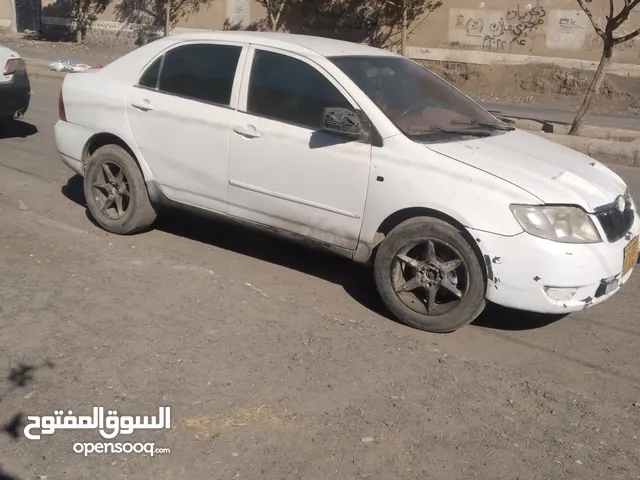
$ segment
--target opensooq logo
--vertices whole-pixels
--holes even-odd
[[[93,414],[89,416],[74,416],[70,409],[63,418],[64,410],[55,410],[53,416],[28,416],[27,418],[30,423],[24,428],[25,437],[32,440],[39,440],[41,435],[51,435],[59,430],[97,429],[103,438],[112,439],[120,434],[127,435],[131,434],[136,430],[159,429],[170,429],[170,407],[159,407],[158,416],[119,416],[117,410],[108,410],[105,418],[104,413],[104,407],[93,407]],[[32,433],[32,429],[40,429],[40,434]]]

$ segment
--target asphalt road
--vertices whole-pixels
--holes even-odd
[[[576,112],[572,111],[561,110],[525,104],[510,104],[486,102],[479,102],[487,110],[500,112],[500,115],[523,119],[551,122],[561,124],[571,125],[575,117]],[[595,126],[615,129],[636,130],[640,130],[640,117],[635,116],[621,116],[602,114],[589,114],[586,119],[586,124]]]
[[[85,480],[89,478],[178,479],[426,479],[640,479],[640,343],[638,273],[610,302],[546,325],[536,317],[495,307],[473,324],[451,335],[432,335],[407,328],[389,319],[377,296],[369,272],[346,261],[298,247],[265,236],[182,214],[164,215],[153,232],[127,238],[110,235],[93,225],[86,215],[80,180],[57,159],[53,142],[59,82],[35,80],[33,103],[27,115],[0,143],[0,357],[6,376],[0,392],[0,423],[8,434],[0,436],[0,478]],[[60,431],[33,441],[21,434],[27,415],[52,415],[58,408],[88,415],[94,405],[131,415],[154,415],[160,405],[172,407],[170,430],[145,430],[117,437],[113,442],[149,442],[172,451],[152,457],[132,454],[95,454],[87,457],[73,452],[74,442],[105,442],[95,431]],[[640,199],[640,170],[618,168],[636,197]]]

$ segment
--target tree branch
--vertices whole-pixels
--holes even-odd
[[[624,36],[616,38],[613,39],[614,45],[617,45],[621,43],[624,43],[631,40],[640,35],[640,28],[638,28],[638,29]]]
[[[614,0],[610,0],[610,11],[608,19],[609,20],[613,19],[614,15]],[[626,2],[628,0],[625,0],[625,4]]]
[[[613,29],[611,30],[616,30],[621,25],[628,19],[632,9],[640,4],[640,0],[624,0],[625,5],[619,13],[613,19]]]
[[[585,0],[576,0],[581,8],[586,14],[591,22],[592,25],[596,32],[600,37],[604,39],[606,33],[600,27],[595,20],[592,13],[589,9],[585,4]],[[636,1],[640,1],[640,0],[633,0]]]
[[[152,17],[157,20],[159,19],[159,17],[158,13],[155,13],[149,10],[149,9],[142,5],[141,5],[137,7],[137,9],[146,14]]]
[[[429,10],[424,16],[411,30],[407,32],[407,37],[412,34],[415,30],[417,28],[428,19],[429,16],[438,8],[442,5],[442,1],[437,1]]]
[[[277,31],[279,29],[280,25],[279,26],[281,16],[284,9],[285,4],[285,0],[282,0],[279,5],[277,12],[275,15],[274,20],[274,27]]]

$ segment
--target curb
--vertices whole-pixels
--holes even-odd
[[[631,142],[640,141],[640,131],[620,129],[612,129],[603,127],[591,126],[587,125],[582,127],[580,136],[597,139],[618,141],[619,142]],[[557,134],[568,135],[570,129],[570,125],[558,124],[547,122],[540,122],[535,120],[521,119],[509,117],[502,117],[512,121],[517,128],[533,131]]]
[[[640,143],[633,143],[574,136],[534,131],[532,133],[582,153],[590,157],[607,164],[612,164],[633,167],[640,167]]]

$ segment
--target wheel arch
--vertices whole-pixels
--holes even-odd
[[[378,248],[386,236],[396,227],[408,219],[419,217],[429,217],[438,219],[448,223],[459,230],[471,247],[475,254],[483,272],[483,280],[487,286],[488,279],[487,264],[481,249],[477,241],[460,221],[450,215],[435,209],[424,207],[409,207],[397,211],[391,214],[384,219],[376,231],[372,245],[370,247],[370,255],[369,262],[373,263]]]
[[[97,149],[107,145],[117,145],[124,149],[134,160],[138,166],[142,169],[139,160],[136,155],[126,142],[116,135],[108,132],[102,132],[92,135],[86,142],[82,152],[82,159],[83,167],[85,167],[89,159]]]

